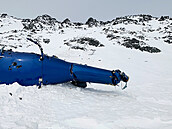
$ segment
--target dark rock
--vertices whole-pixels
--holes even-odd
[[[165,19],[162,15],[158,21],[164,21]]]
[[[165,19],[169,19],[171,17],[167,16],[164,16]]]
[[[105,25],[108,24],[102,21],[98,22],[101,24],[99,25]]]
[[[105,28],[103,28],[103,31],[105,31],[105,33],[108,33],[109,29]]]
[[[31,32],[36,33],[36,29],[32,29]]]
[[[105,46],[98,41],[98,40],[92,38],[86,37],[82,37],[84,38],[75,38],[71,40],[68,40],[70,41],[63,43],[68,46],[69,46],[73,49],[88,50],[86,48],[78,46],[80,45],[78,44],[82,44],[98,47],[103,47]],[[77,42],[77,46],[76,44]]]
[[[114,30],[113,33],[118,33],[118,31],[116,30]]]
[[[74,25],[78,26],[85,25],[83,23],[77,22],[75,23],[74,24]]]
[[[75,49],[85,50],[84,51],[87,49],[79,46],[73,46],[70,48]]]
[[[51,16],[44,14],[46,15],[39,16],[35,19],[32,21],[36,22],[40,22],[47,25],[55,25],[56,19],[51,17]]]
[[[1,14],[1,18],[5,18],[9,15],[6,14]]]
[[[33,30],[34,28],[34,31],[43,29],[44,28],[43,25],[46,25],[51,27],[55,25],[56,21],[57,22],[55,18],[53,18],[48,15],[41,15],[43,16],[38,16],[38,17],[32,20],[28,19],[23,19],[22,21],[24,28],[24,29],[29,30]]]
[[[172,40],[165,40],[163,41],[169,43],[167,44],[172,44]]]
[[[22,22],[30,22],[32,20],[28,19],[22,19]]]
[[[115,21],[114,20],[113,25],[117,25],[118,23],[119,22]]]
[[[145,43],[134,38],[130,39],[131,38],[128,38],[124,40],[124,43],[120,44],[128,48],[129,48],[133,49],[131,48],[137,49],[142,51],[146,51],[152,53],[156,53],[161,52],[161,50],[155,47],[151,47],[147,45],[146,47],[146,43]]]
[[[137,36],[137,38],[140,38],[138,39],[144,40],[146,38],[143,36]]]
[[[62,27],[66,27],[73,26],[73,24],[67,17],[61,24]]]
[[[141,47],[140,50],[142,51],[146,51],[152,53],[157,53],[161,52],[161,50],[155,47],[145,46],[146,47]]]
[[[113,21],[107,21],[102,23],[105,24],[103,25],[109,24]]]
[[[143,22],[152,20],[153,17],[150,15],[141,14],[137,16],[139,16],[139,22]]]
[[[47,44],[50,42],[50,39],[43,39],[43,42]]]
[[[112,21],[113,23],[113,25],[122,24],[120,23],[127,24],[138,24],[138,21],[137,20],[133,20],[133,19],[129,17],[131,16],[126,16],[124,17],[118,17]]]
[[[172,44],[172,36],[166,36],[162,37],[164,39],[164,43],[165,42],[169,44]]]
[[[13,33],[17,33],[17,30],[12,30]]]
[[[134,35],[138,34],[134,31],[130,31],[129,34]]]
[[[98,26],[98,21],[97,20],[92,18],[91,16],[87,21],[86,24],[87,25],[90,27],[94,26]]]
[[[168,17],[170,16],[161,16],[159,20],[157,21],[163,21],[170,18]]]
[[[66,23],[64,24],[69,24],[71,22],[67,17],[62,23],[62,24]]]
[[[141,14],[139,15],[134,15],[122,17],[118,17],[110,22],[114,25],[115,25],[123,23],[124,24],[142,24],[138,22],[142,22],[142,23],[146,21],[152,20],[153,17],[151,15],[147,15]],[[138,17],[138,20],[134,19],[134,17]]]
[[[102,47],[105,45],[101,44],[98,40],[92,38],[86,37],[82,38],[81,38],[77,40],[77,42],[83,44],[87,44],[87,43],[92,46],[98,47]]]
[[[61,30],[61,33],[64,33],[64,30]]]
[[[120,36],[116,36],[112,34],[108,34],[107,37],[108,38],[111,40],[120,38]]]

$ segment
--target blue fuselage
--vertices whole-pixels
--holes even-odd
[[[115,85],[121,81],[121,79],[118,73],[112,73],[112,71],[101,69],[79,64],[71,63],[64,61],[55,57],[51,57],[44,55],[42,59],[40,55],[32,53],[28,53],[14,52],[9,50],[7,51],[1,51],[0,54],[0,84],[13,84],[11,83],[17,82],[21,85],[25,86],[38,85],[40,84],[40,82],[45,85],[50,84],[55,84],[67,82],[71,81],[90,82],[98,83],[109,84]]]

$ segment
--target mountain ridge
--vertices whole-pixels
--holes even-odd
[[[1,36],[0,39],[1,41],[0,46],[6,45],[2,43],[5,38],[5,43],[16,38],[13,37],[18,37],[18,41],[22,40],[20,36],[16,36],[15,34],[19,33],[25,37],[32,37],[37,34],[45,31],[50,34],[50,33],[54,33],[58,32],[60,36],[60,34],[64,34],[64,30],[71,29],[75,30],[79,30],[85,31],[91,28],[96,32],[96,28],[99,32],[99,33],[103,33],[109,41],[127,48],[136,49],[141,51],[145,51],[151,53],[157,53],[161,52],[161,49],[155,46],[149,44],[150,39],[154,38],[154,42],[156,40],[160,40],[165,43],[172,44],[172,36],[170,35],[172,32],[172,19],[168,16],[154,17],[150,15],[146,15],[142,14],[138,15],[130,15],[122,17],[118,17],[110,21],[99,21],[91,17],[84,23],[78,22],[71,22],[67,17],[64,21],[60,22],[48,15],[47,14],[39,16],[33,19],[26,19],[16,18],[12,16],[5,14],[0,14],[0,30],[3,30],[3,28],[14,25],[14,29],[5,29],[5,35],[9,35],[4,37],[3,36],[3,32],[0,31]],[[70,48],[84,50],[84,48],[79,46],[79,39],[87,38],[91,38],[98,41],[97,37],[87,37],[78,37],[77,45]],[[52,39],[44,38],[34,38],[39,41],[41,40],[50,42]],[[151,33],[158,33],[159,36],[151,37],[150,36]],[[17,23],[21,26],[17,28],[15,27]],[[133,30],[128,29],[129,25]],[[69,40],[77,39],[76,37],[72,37],[74,38]],[[157,26],[153,25],[157,23]],[[135,30],[132,28],[137,28]],[[28,32],[27,36],[25,34]],[[15,46],[14,44],[10,46]],[[66,44],[64,41],[64,45]],[[22,41],[25,42],[27,41]],[[87,43],[90,44],[92,43]]]

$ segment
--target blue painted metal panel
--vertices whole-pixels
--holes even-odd
[[[25,86],[38,84],[39,81],[38,81],[41,76],[41,66],[42,64],[40,60],[39,62],[40,55],[29,53],[23,53],[8,51],[4,51],[1,55],[2,58],[0,60],[0,83],[13,84],[11,83],[17,82],[20,84]]]
[[[112,80],[110,76],[112,76],[112,75],[111,71],[98,68],[92,67],[85,65],[74,64],[73,67],[73,73],[75,74],[76,78],[76,80],[84,82],[90,82],[99,83],[108,84],[112,84]]]
[[[72,81],[72,77],[70,73],[71,65],[71,63],[66,62],[60,59],[58,59],[54,57],[52,57],[44,56],[43,65],[43,84],[53,84],[62,83],[70,81]]]
[[[67,82],[72,81],[84,82],[88,82],[99,83],[116,85],[117,84],[122,80],[126,82],[129,80],[128,76],[118,70],[114,71],[111,71],[107,70],[79,64],[71,63],[64,61],[55,57],[50,57],[42,54],[40,55],[32,53],[25,53],[1,50],[0,53],[0,84],[11,84],[15,82],[17,82],[23,86],[40,85],[40,83],[45,84],[43,85],[51,84],[55,84]]]

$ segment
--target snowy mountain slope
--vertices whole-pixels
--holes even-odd
[[[30,52],[41,53],[38,47],[25,38],[30,37],[36,40],[42,45],[45,54],[58,56],[58,57],[67,61],[75,62],[112,70],[119,69],[126,72],[130,77],[128,88],[123,92],[120,87],[115,87],[99,84],[88,84],[88,88],[82,89],[74,87],[70,83],[45,86],[38,90],[36,86],[30,87],[23,87],[15,83],[11,85],[0,85],[0,129],[27,129],[31,128],[36,129],[118,129],[139,129],[163,129],[168,129],[172,128],[172,77],[172,59],[171,54],[172,48],[171,44],[172,40],[171,36],[172,30],[172,19],[166,16],[158,18],[147,15],[136,15],[117,18],[111,21],[104,22],[91,18],[85,23],[73,23],[67,18],[62,23],[47,15],[39,16],[34,19],[20,19],[3,14],[1,14],[0,21],[0,47],[5,46],[5,49],[11,49],[15,51]]]

